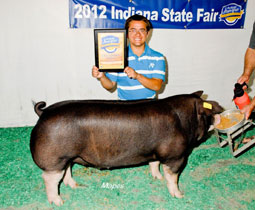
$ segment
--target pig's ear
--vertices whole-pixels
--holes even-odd
[[[221,113],[222,111],[223,113],[223,109],[217,102],[213,101],[202,101],[198,102],[197,108],[198,114],[204,114],[208,116]]]
[[[218,114],[224,111],[224,108],[221,106],[220,106],[218,102],[214,101],[208,101],[206,102],[212,104],[212,110],[213,114]]]
[[[199,97],[201,97],[203,93],[203,91],[201,90],[199,91],[195,91],[197,92],[191,93]]]

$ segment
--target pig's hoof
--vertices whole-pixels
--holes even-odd
[[[64,180],[64,184],[67,186],[68,184],[73,190],[73,188],[77,188],[78,186],[78,185],[71,177],[70,179]]]
[[[78,187],[78,184],[76,182],[72,182],[72,183],[68,185],[73,189]]]
[[[163,176],[159,173],[155,173],[157,174],[152,174],[153,178],[156,179],[162,180],[163,178]]]
[[[182,198],[185,196],[179,191],[176,191],[169,193],[173,196],[171,197]]]
[[[51,205],[52,201],[55,205],[59,206],[63,205],[64,202],[63,201],[60,196],[57,196],[53,198],[49,198],[49,202]]]
[[[181,193],[178,193],[174,196],[177,198],[183,198],[185,196]]]

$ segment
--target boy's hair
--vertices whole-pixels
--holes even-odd
[[[141,15],[136,14],[132,16],[131,16],[126,20],[125,25],[125,29],[128,30],[130,22],[134,20],[135,21],[141,21],[145,22],[146,26],[146,30],[149,32],[152,27],[152,26],[149,20],[145,17]]]

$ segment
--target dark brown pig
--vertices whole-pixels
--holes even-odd
[[[40,102],[35,105],[35,111],[40,117],[36,125],[32,130],[30,146],[32,155],[34,161],[43,171],[43,178],[45,183],[48,201],[57,205],[61,205],[64,203],[58,193],[58,188],[59,182],[63,179],[64,184],[69,185],[73,188],[77,187],[76,182],[72,179],[71,172],[71,164],[76,163],[101,169],[106,169],[129,166],[134,166],[139,164],[151,162],[150,164],[153,177],[163,178],[159,171],[159,163],[163,164],[164,177],[167,181],[167,186],[169,191],[172,196],[180,198],[182,195],[178,188],[178,177],[182,167],[187,159],[189,152],[199,140],[207,134],[209,128],[213,123],[214,115],[223,111],[222,107],[217,102],[211,101],[206,102],[200,98],[202,91],[191,94],[179,95],[157,100],[129,101],[86,100],[72,101],[66,101],[54,104],[46,108],[45,102]]]

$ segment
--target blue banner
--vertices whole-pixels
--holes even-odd
[[[247,0],[69,0],[69,24],[70,28],[124,28],[125,21],[130,15],[139,14],[144,16],[151,21],[153,28],[189,29],[218,29],[243,28],[245,19]]]

